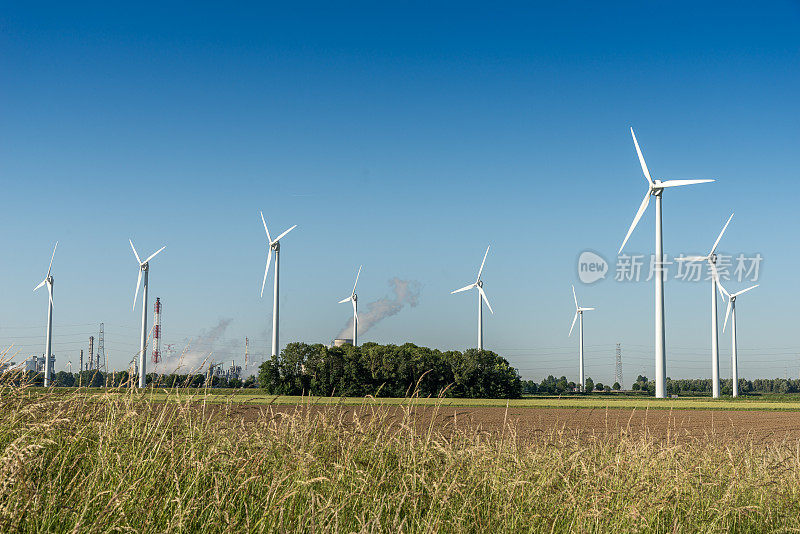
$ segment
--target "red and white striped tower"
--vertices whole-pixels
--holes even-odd
[[[161,307],[160,298],[157,298],[154,307],[153,347],[152,358],[152,363],[157,364],[162,360],[160,351],[161,329]]]

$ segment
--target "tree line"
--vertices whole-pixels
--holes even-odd
[[[147,373],[146,382],[148,386],[169,388],[180,387],[198,388],[203,387],[228,388],[258,388],[257,377],[251,376],[243,379],[220,376],[209,377],[207,373],[177,374],[167,374]],[[136,387],[138,383],[136,376],[130,377],[128,371],[122,371],[113,373],[96,370],[88,370],[77,373],[61,371],[52,374],[52,384],[56,387],[122,387],[129,386]],[[36,386],[43,386],[44,378],[44,372],[7,372],[3,378],[3,383],[22,384]]]
[[[403,397],[414,392],[422,396],[439,396],[466,398],[518,398],[524,395],[558,395],[577,392],[577,384],[563,376],[559,378],[550,375],[539,382],[521,379],[516,369],[494,352],[471,349],[464,351],[441,351],[418,346],[408,343],[400,346],[366,343],[359,347],[330,347],[320,344],[290,343],[279,355],[260,365],[258,375],[244,378],[210,377],[205,373],[181,374],[147,374],[147,385],[157,387],[263,388],[267,393],[286,395]],[[111,373],[89,370],[78,373],[60,371],[53,374],[53,385],[57,387],[106,387],[137,386],[126,371]],[[800,379],[749,379],[739,378],[739,394],[783,394],[800,393]],[[712,379],[666,379],[667,395],[696,396],[711,395]],[[43,372],[6,372],[2,382],[43,386]],[[655,382],[640,374],[625,393],[654,396]],[[624,389],[618,382],[608,385],[586,378],[585,392],[607,393]],[[732,394],[732,379],[723,379],[720,384],[721,395]]]
[[[738,382],[738,389],[740,394],[777,394],[800,393],[800,379],[755,379],[751,380],[740,378]],[[523,394],[528,395],[543,394],[556,395],[577,392],[577,383],[569,380],[564,376],[557,378],[551,375],[538,383],[532,380],[522,380],[522,386]],[[668,395],[695,396],[701,396],[712,393],[712,379],[676,379],[666,378],[666,391]],[[649,379],[645,376],[639,375],[628,390],[638,394],[655,396],[655,381]],[[610,386],[594,381],[587,377],[585,385],[585,392],[608,392],[621,390],[622,386],[616,382]],[[732,379],[722,379],[720,383],[720,394],[725,395],[732,395]]]
[[[341,347],[330,347],[320,344],[290,343],[279,355],[260,365],[258,380],[262,388],[273,394],[358,397],[369,395],[380,397],[403,397],[411,394],[468,398],[519,398],[522,394],[522,381],[516,369],[504,358],[491,351],[472,349],[464,351],[441,351],[407,343],[403,345],[380,345],[376,343],[365,343],[360,346],[345,345]]]

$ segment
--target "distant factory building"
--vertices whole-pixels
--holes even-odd
[[[45,356],[43,355],[41,356],[32,356],[24,362],[24,366],[21,368],[26,372],[34,372],[32,373],[44,372],[45,368]],[[55,363],[55,355],[50,355],[50,367],[51,373],[53,372]]]

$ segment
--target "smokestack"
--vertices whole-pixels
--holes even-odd
[[[161,330],[161,307],[160,298],[157,298],[154,305],[154,316],[153,339],[153,345],[152,362],[154,365],[160,363],[162,359],[160,350]]]
[[[88,362],[89,360],[88,368],[91,369],[93,365],[94,343],[94,336],[90,336],[89,339],[89,355]]]

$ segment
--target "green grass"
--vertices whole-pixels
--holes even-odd
[[[511,400],[497,399],[413,398],[371,398],[277,396],[254,390],[230,389],[195,389],[182,391],[190,394],[194,402],[220,403],[225,404],[231,402],[258,405],[296,405],[300,404],[341,405],[383,404],[388,405],[410,404],[432,406],[480,407],[484,406],[522,408],[535,408],[652,409],[754,410],[783,411],[800,411],[800,396],[750,396],[746,397],[713,399],[709,397],[682,397],[675,399],[657,399],[650,397],[599,394],[589,396],[573,395],[558,397],[537,396]],[[171,402],[177,397],[168,389],[152,389],[143,394],[122,390],[114,394],[136,395],[151,401]],[[80,395],[104,395],[105,389],[82,389]],[[53,389],[58,394],[75,395],[75,388]],[[28,388],[30,394],[42,394],[48,391],[41,388]]]
[[[141,396],[134,392],[36,392],[7,386],[0,393],[0,530],[8,532],[564,532],[737,532],[794,531],[800,529],[800,442],[708,441],[687,442],[624,432],[599,438],[554,430],[520,439],[513,424],[491,434],[453,421],[440,426],[437,410],[415,413],[416,402],[391,400],[403,406],[400,413],[370,399],[351,399],[362,407],[354,411],[297,409],[281,415],[264,404],[257,421],[246,424],[229,413],[244,399],[182,391]],[[585,403],[613,401],[590,398],[564,400]],[[524,405],[551,399],[524,399]],[[506,401],[483,401],[503,407]]]

